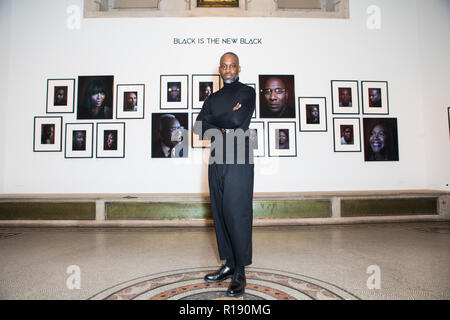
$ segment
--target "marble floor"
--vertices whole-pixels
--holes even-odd
[[[209,227],[190,228],[0,228],[0,299],[32,299],[36,300],[53,299],[223,299],[228,283],[208,285],[202,281],[203,275],[219,266],[214,230]],[[319,299],[431,299],[435,300],[450,299],[450,222],[419,222],[413,223],[393,223],[334,225],[253,227],[253,264],[247,268],[247,287],[244,299]]]

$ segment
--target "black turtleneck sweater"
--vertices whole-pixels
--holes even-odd
[[[223,129],[241,129],[244,131],[248,131],[252,115],[255,109],[256,94],[253,88],[243,84],[237,80],[229,84],[225,83],[224,87],[210,95],[205,101],[201,111],[197,118],[194,128],[194,133],[200,135],[200,130],[199,125],[201,122],[201,135],[203,136],[207,130],[212,129],[220,130]],[[234,112],[233,109],[238,102],[243,106]],[[248,154],[248,136],[245,140],[246,154]],[[225,149],[226,144],[225,139],[226,133],[223,134],[224,144],[224,156],[226,152]],[[235,149],[239,146],[235,144]],[[211,142],[215,142],[213,138]],[[214,155],[212,151],[211,155]]]

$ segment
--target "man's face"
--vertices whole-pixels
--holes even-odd
[[[319,115],[319,111],[318,107],[314,106],[312,108],[311,106],[310,112],[311,116],[313,119],[317,119]]]
[[[173,147],[178,144],[182,142],[182,138],[183,129],[177,119],[171,119],[170,121],[166,122],[167,126],[166,124],[162,129],[161,134],[161,138],[164,144],[170,147]]]
[[[207,97],[211,94],[211,90],[212,91],[210,86],[206,86],[203,93],[204,93],[204,96]]]
[[[348,106],[350,103],[352,99],[351,93],[351,89],[349,88],[340,88],[340,101],[343,107],[344,106]]]
[[[343,137],[344,135],[344,140],[348,142],[352,141],[352,137],[353,133],[351,128],[347,127],[346,129],[345,127],[343,134],[344,134]]]
[[[374,152],[379,152],[385,147],[386,137],[386,133],[384,127],[380,125],[376,125],[372,130],[370,134],[369,141],[371,147]]]
[[[56,97],[58,102],[64,101],[65,96],[65,92],[64,89],[59,89],[57,92],[57,93]]]
[[[225,83],[231,83],[235,81],[238,77],[241,70],[238,60],[234,55],[230,54],[227,54],[221,58],[219,68],[219,72],[222,78]]]
[[[174,84],[168,86],[168,92],[169,98],[173,101],[179,101],[180,93],[180,89],[178,85]]]
[[[369,97],[371,106],[381,106],[381,93],[379,89],[370,89],[369,92]]]
[[[137,94],[133,92],[127,94],[127,98],[126,100],[128,109],[129,108],[134,108],[136,106],[137,102]]]
[[[267,105],[268,109],[271,113],[276,114],[280,113],[283,109],[283,108],[287,103],[288,96],[288,92],[285,87],[285,85],[281,79],[275,78],[269,78],[266,82],[264,89],[264,95]]]

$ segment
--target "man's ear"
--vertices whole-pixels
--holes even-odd
[[[238,69],[239,74],[241,71],[241,66],[239,64]]]

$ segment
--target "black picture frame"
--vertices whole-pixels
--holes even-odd
[[[159,109],[162,111],[167,110],[185,110],[189,108],[189,75],[185,74],[171,74],[167,75],[160,75],[160,105]],[[170,97],[167,97],[167,85],[172,82],[179,82],[181,86],[180,93],[181,97],[179,101],[168,101]]]
[[[297,157],[297,130],[295,121],[268,121],[268,151],[269,157]],[[285,130],[287,129],[289,130],[289,134],[288,138],[289,142],[289,147],[287,150],[291,152],[283,152],[285,150],[277,151],[275,140],[274,141],[275,134],[272,134],[273,130]]]
[[[351,115],[360,114],[360,105],[359,84],[358,80],[331,80],[331,90],[332,110],[332,114],[347,115]],[[340,94],[341,88],[343,92],[346,89],[351,89],[351,106],[341,106],[339,100],[340,102]],[[353,103],[356,102],[356,105]]]
[[[62,142],[63,136],[62,132],[63,126],[63,118],[60,116],[34,116],[33,139],[33,152],[62,152]],[[46,130],[46,128],[53,129],[52,133],[53,137],[49,136],[47,140],[44,135]]]
[[[145,84],[116,84],[116,119],[144,119],[145,115],[145,98],[146,100],[145,91]],[[135,92],[137,96],[136,110],[125,110],[124,105],[125,94]]]
[[[212,87],[211,94],[221,89],[223,85],[222,80],[220,74],[194,74],[192,75],[191,98],[191,106],[193,110],[201,110],[202,106],[203,106],[204,100],[200,95],[199,90],[200,92],[200,83],[212,83],[213,89]]]
[[[256,150],[254,150],[254,157],[265,157],[266,155],[266,150],[265,135],[266,137],[265,130],[265,122],[263,121],[251,121],[251,122],[249,126],[249,130],[255,129],[256,130],[260,129],[261,130],[261,134],[258,133],[258,137],[257,135],[258,141],[258,151],[260,152],[256,152]],[[261,150],[263,151],[261,153],[260,149]]]
[[[76,122],[78,123],[66,123],[65,128],[65,159],[82,159],[93,158],[94,131],[94,124],[92,123]],[[84,149],[82,148],[79,150],[73,150],[73,131],[85,131],[84,142]]]
[[[448,118],[449,132],[449,139],[450,137],[450,107],[447,108],[448,114]]]
[[[47,79],[46,104],[46,114],[59,114],[74,113],[75,97],[75,88],[76,80],[73,78],[62,78],[56,79]],[[58,104],[56,91],[59,88],[66,88],[63,100],[64,102]]]
[[[125,158],[125,122],[96,122],[96,158]],[[105,147],[105,143],[109,142],[108,137],[105,133],[109,133],[113,135],[114,140],[111,142],[111,146],[109,149]]]
[[[381,81],[365,80],[361,81],[361,85],[363,110],[362,115],[389,115],[389,98],[388,81]],[[367,91],[369,90],[376,90],[379,92],[380,96],[379,106],[372,106],[372,103],[370,99],[370,95]]]
[[[193,128],[194,130],[195,121],[200,112],[192,112],[191,115],[191,146],[193,149],[197,148],[201,149],[206,148],[210,148],[211,144],[211,143],[210,139],[201,139],[195,134]]]
[[[362,152],[361,133],[361,122],[360,118],[356,117],[346,117],[342,118],[333,118],[333,138],[334,152]],[[352,127],[352,143],[346,143],[345,139],[342,135],[342,127],[351,127]],[[355,127],[357,128],[357,132],[355,132]],[[344,128],[344,132],[346,129]]]
[[[259,114],[258,109],[259,109],[258,106],[258,102],[256,102],[255,105],[255,109],[252,115],[252,119],[256,119],[257,118],[257,114]],[[252,87],[255,91],[256,93],[256,87],[256,83],[245,83],[245,85]]]
[[[328,119],[327,108],[326,97],[298,97],[299,122],[299,132],[328,132]],[[317,105],[319,109],[319,122],[315,123],[309,122],[308,111],[308,107],[313,105]]]

